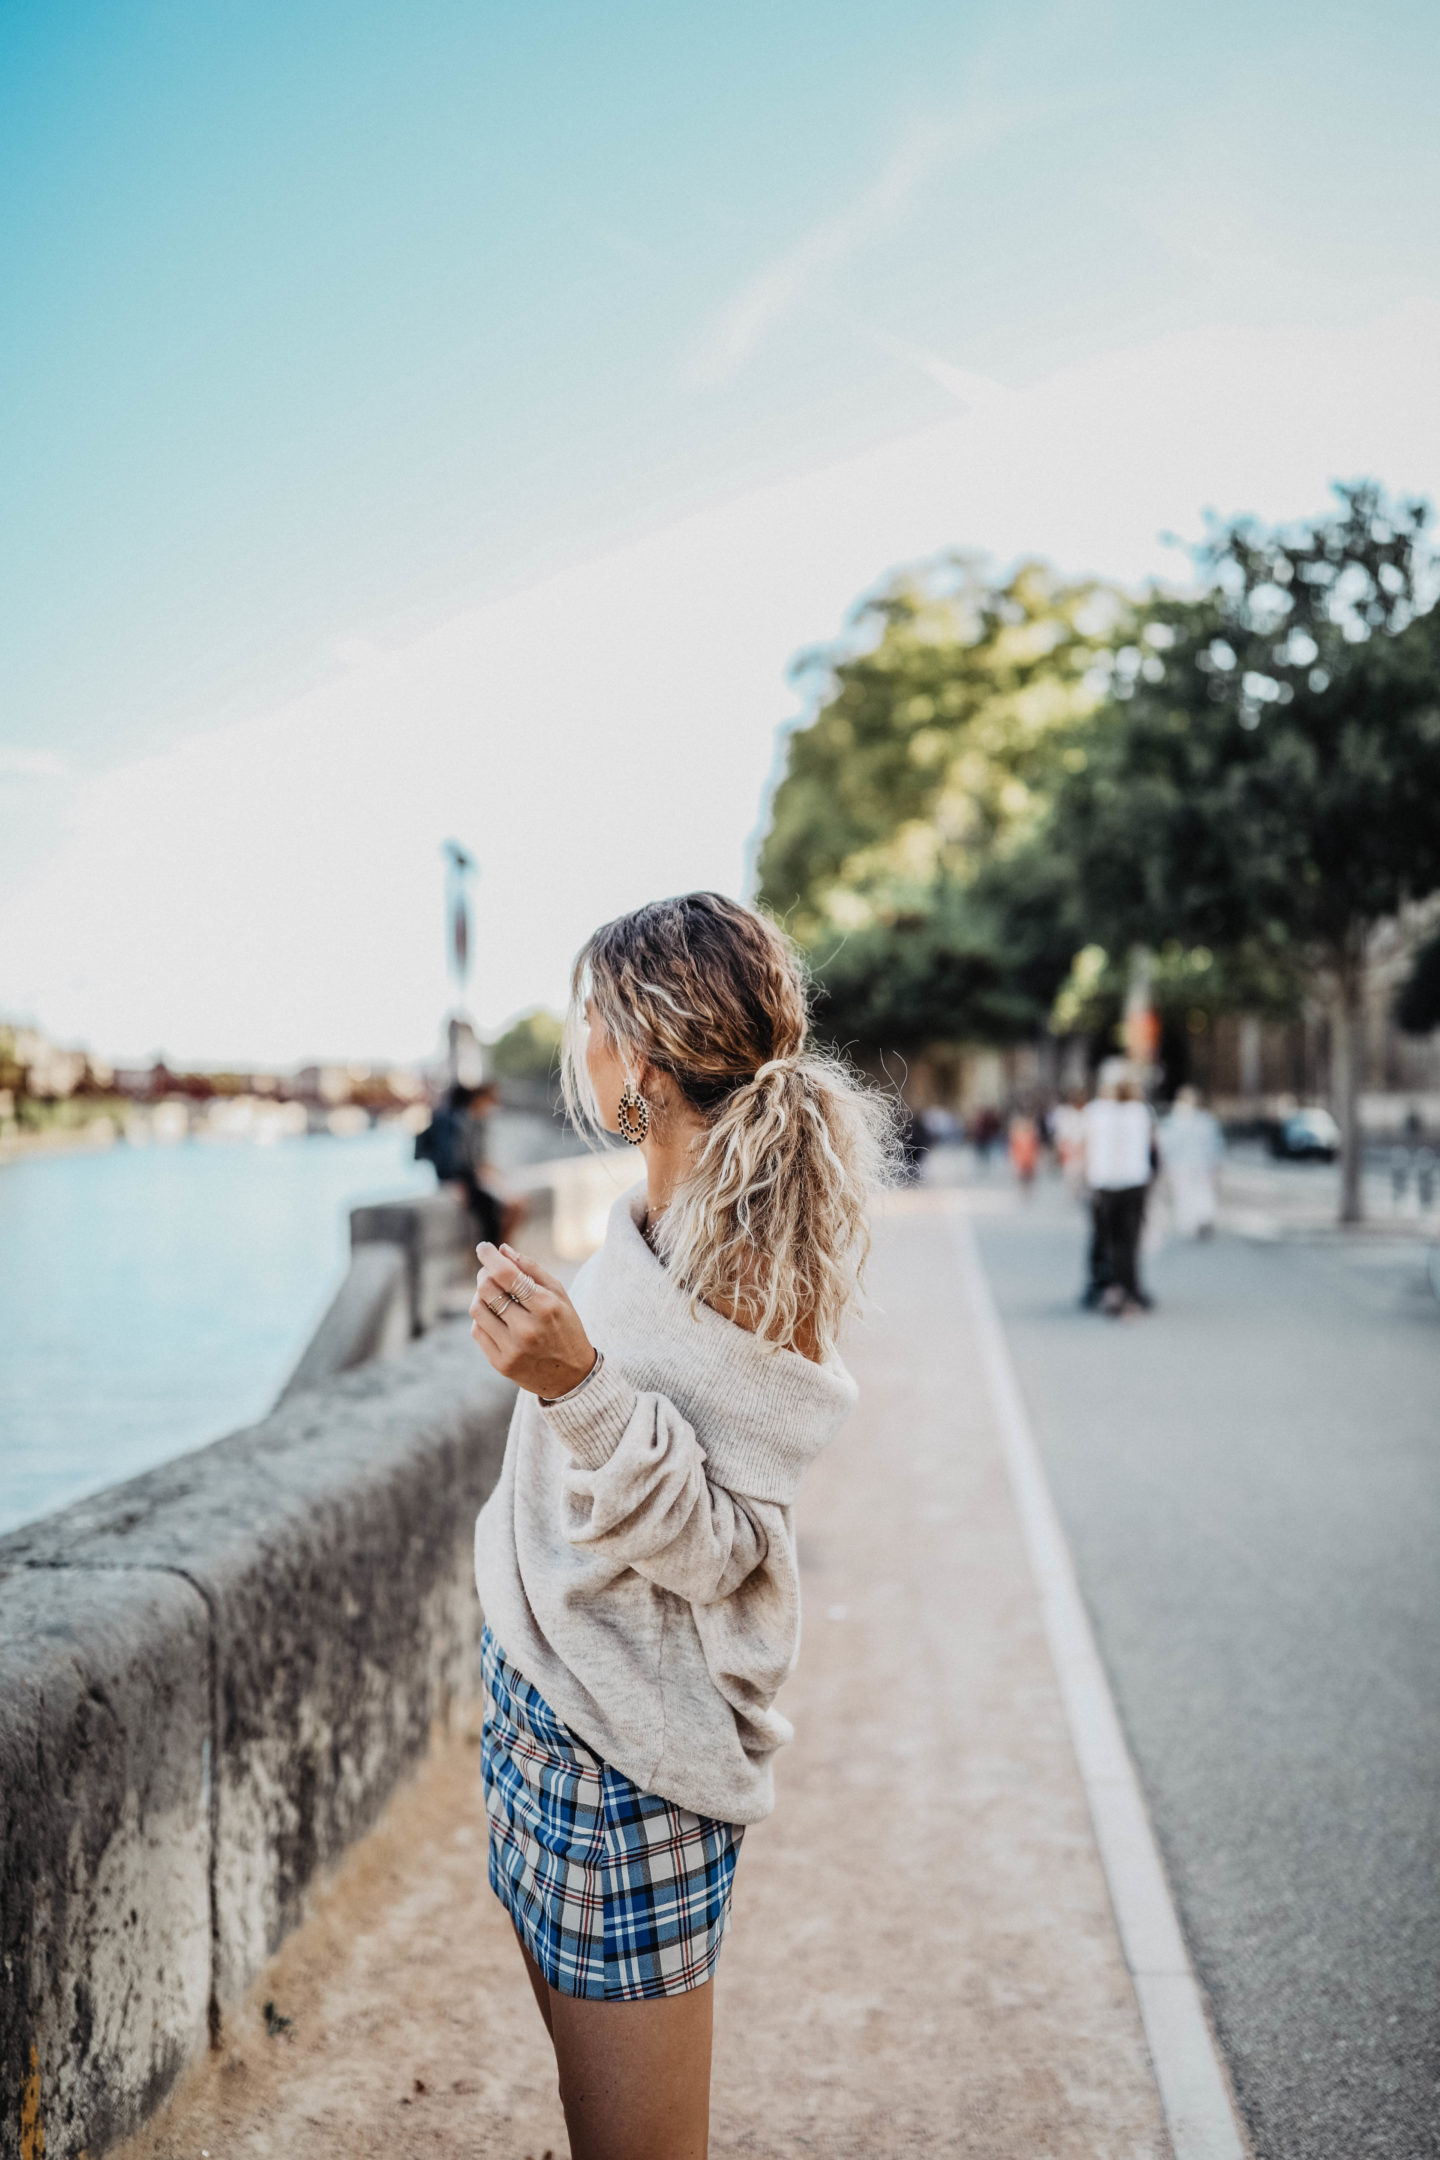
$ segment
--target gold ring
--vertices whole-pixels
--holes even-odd
[[[517,1275],[511,1286],[509,1294],[513,1301],[525,1307],[538,1286],[532,1278],[522,1272]]]
[[[505,1293],[499,1301],[489,1300],[484,1301],[487,1308],[495,1318],[500,1319],[509,1303],[514,1302],[509,1293]]]

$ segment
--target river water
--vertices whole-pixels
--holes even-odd
[[[267,1413],[335,1290],[348,1258],[348,1209],[361,1201],[435,1190],[434,1171],[414,1162],[411,1134],[394,1125],[352,1137],[294,1137],[268,1145],[203,1141],[25,1159],[0,1166],[0,1532],[206,1442]],[[493,1151],[501,1161],[541,1152],[532,1136],[507,1133]]]

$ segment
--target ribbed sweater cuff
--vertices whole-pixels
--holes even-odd
[[[541,1412],[551,1429],[583,1468],[600,1469],[616,1450],[636,1408],[639,1392],[607,1359],[599,1373],[572,1398],[548,1405],[540,1403]]]

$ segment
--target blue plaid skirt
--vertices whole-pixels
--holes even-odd
[[[550,1986],[567,1995],[606,2000],[644,1999],[680,1994],[706,1982],[712,1975],[728,1920],[732,1882],[743,1828],[691,1813],[639,1788],[585,1745],[511,1664],[487,1626],[481,1647],[490,1707],[483,1729],[482,1765],[489,1830],[489,1880]]]

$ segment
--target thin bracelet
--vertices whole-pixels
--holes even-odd
[[[597,1350],[594,1363],[589,1371],[576,1385],[557,1398],[539,1398],[540,1407],[547,1408],[570,1402],[584,1390],[603,1368],[603,1353]]]

